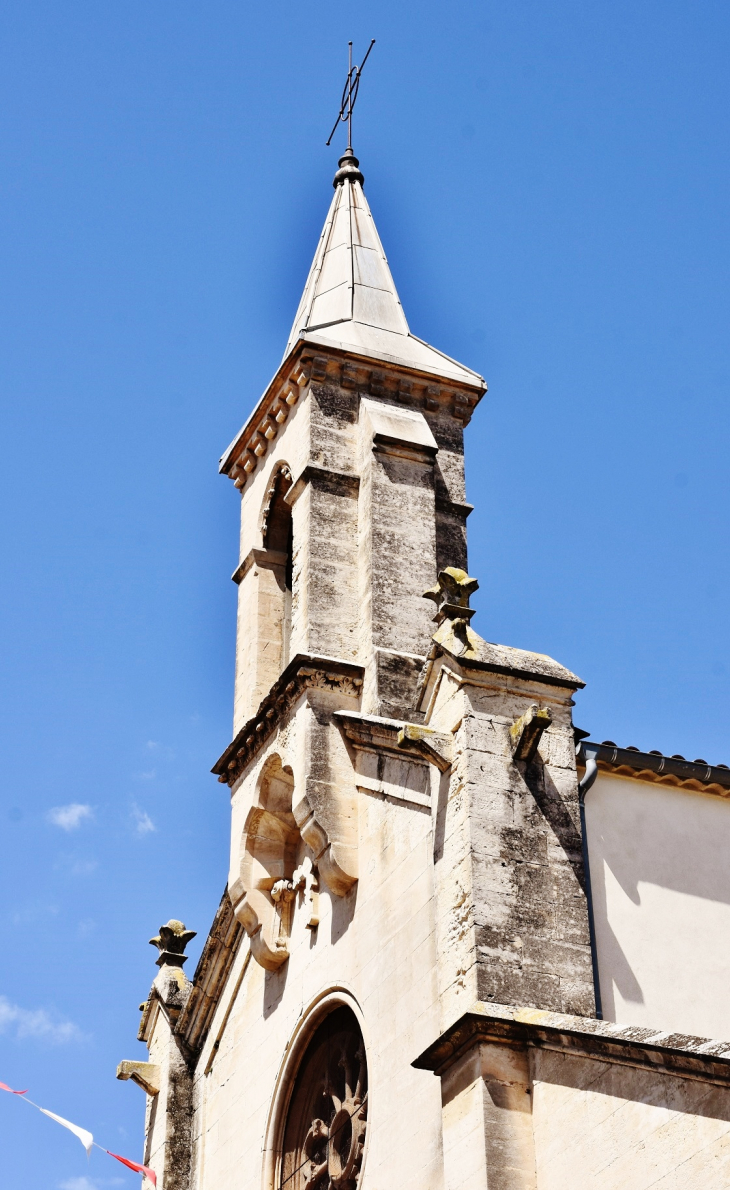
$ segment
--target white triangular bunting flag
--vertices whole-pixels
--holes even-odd
[[[88,1156],[93,1143],[93,1134],[87,1130],[80,1127],[53,1113],[47,1109],[39,1108],[43,1113],[63,1126],[77,1136],[86,1150]]]

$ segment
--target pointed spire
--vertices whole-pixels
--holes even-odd
[[[286,347],[285,359],[300,339],[322,346],[332,346],[363,356],[403,365],[484,390],[486,386],[481,376],[428,345],[410,332],[363,189],[363,176],[349,143],[334,179],[335,192]]]

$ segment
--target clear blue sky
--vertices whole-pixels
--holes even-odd
[[[588,681],[574,714],[593,737],[730,763],[728,598],[729,190],[728,148],[730,8],[719,0],[480,0],[326,3],[18,1],[0,8],[0,272],[2,785],[0,1077],[96,1133],[107,1146],[142,1157],[143,1093],[113,1078],[118,1060],[145,1056],[136,1038],[138,1008],[156,971],[147,939],[172,915],[196,929],[191,971],[227,878],[228,797],[208,769],[230,739],[238,498],[215,464],[277,366],[329,202],[337,152],[324,147],[342,87],[349,36],[360,51],[376,36],[357,111],[356,140],[371,204],[412,330],[487,376],[491,388],[467,432],[470,568],[481,582],[475,626],[485,638],[550,653]],[[136,1185],[136,1177],[97,1153],[89,1165],[77,1140],[8,1097],[0,1098],[4,1185],[34,1190]]]

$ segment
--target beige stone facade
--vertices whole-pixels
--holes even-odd
[[[585,825],[585,792],[606,756],[579,750],[571,713],[580,678],[547,656],[485,642],[471,627],[473,579],[467,573],[463,432],[486,387],[481,378],[410,334],[366,200],[357,161],[347,153],[284,359],[259,405],[220,463],[242,495],[233,740],[213,769],[231,792],[231,854],[226,890],[192,982],[183,975],[185,927],[173,921],[159,933],[160,971],[144,1007],[139,1037],[149,1045],[149,1064],[122,1063],[119,1074],[140,1084],[148,1098],[145,1158],[163,1190],[568,1190],[723,1185],[726,1179],[730,1047],[670,1035],[598,1021],[599,966]]]

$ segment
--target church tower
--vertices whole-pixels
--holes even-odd
[[[521,1009],[593,1017],[595,1006],[571,706],[580,679],[547,656],[487,643],[473,630],[467,555],[463,434],[486,388],[483,378],[411,333],[367,202],[357,158],[348,149],[334,178],[334,195],[281,364],[253,413],[219,464],[241,494],[241,520],[233,739],[212,770],[231,791],[231,864],[225,893],[193,981],[185,980],[180,959],[164,960],[144,1010],[140,1035],[150,1048],[150,1062],[128,1075],[155,1089],[148,1113],[146,1163],[158,1171],[158,1190],[450,1190],[490,1186],[501,1168],[511,1171],[500,1187],[534,1187],[528,1062],[522,1049],[488,1047],[471,1020],[500,1020]],[[483,1091],[496,1078],[504,1090],[501,1105]]]

